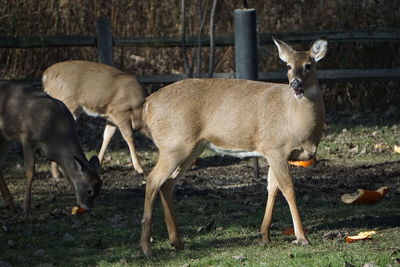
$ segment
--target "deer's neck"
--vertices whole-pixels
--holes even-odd
[[[69,168],[74,161],[74,158],[77,158],[83,161],[86,161],[86,157],[78,144],[74,140],[73,142],[69,142],[69,144],[65,144],[61,146],[53,142],[46,143],[45,145],[40,148],[44,156],[60,165],[64,169]],[[58,147],[61,147],[65,149],[59,149]],[[67,142],[64,139],[63,142]]]
[[[295,138],[296,142],[300,145],[304,143],[308,143],[316,145],[318,144],[320,140],[325,119],[325,109],[321,90],[315,77],[313,80],[307,82],[304,87],[304,97],[300,99],[296,99],[293,97],[288,107],[288,121],[290,134]]]

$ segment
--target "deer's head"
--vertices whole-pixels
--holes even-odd
[[[73,166],[67,170],[64,174],[68,177],[74,186],[76,196],[77,200],[77,204],[81,207],[89,211],[93,203],[93,201],[99,193],[101,188],[102,182],[99,176],[100,165],[99,160],[95,155],[88,161],[84,161],[74,156],[73,162]]]
[[[322,59],[325,55],[327,50],[327,41],[323,39],[316,40],[309,51],[296,51],[286,43],[273,37],[273,40],[278,49],[280,59],[287,64],[288,73],[287,74],[290,88],[294,91],[294,95],[297,99],[301,99],[304,95],[305,90],[306,90],[305,86],[310,78],[315,78],[316,66],[317,62]]]

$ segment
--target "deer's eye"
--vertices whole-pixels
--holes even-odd
[[[290,70],[291,70],[292,66],[291,68],[291,65],[287,65],[287,69]]]
[[[304,68],[307,70],[310,70],[311,68],[311,64],[305,64]]]
[[[86,192],[89,196],[93,196],[94,194],[94,192],[92,188],[88,188],[87,187]]]

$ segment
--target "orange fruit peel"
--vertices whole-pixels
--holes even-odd
[[[348,243],[352,243],[361,240],[367,240],[371,238],[372,236],[372,235],[376,234],[376,231],[368,231],[364,232],[360,232],[358,235],[354,236],[348,236],[345,238],[345,242]]]
[[[289,164],[292,165],[300,167],[308,167],[314,164],[315,163],[315,159],[310,159],[312,160],[302,161],[288,161]]]
[[[370,190],[358,189],[355,193],[345,194],[342,195],[341,198],[342,201],[347,204],[370,204],[368,205],[374,204],[378,202],[383,199],[388,190],[388,188],[386,187],[382,187],[374,191]]]
[[[86,212],[86,209],[78,206],[74,206],[71,211],[71,214],[74,215],[78,214],[82,214]]]

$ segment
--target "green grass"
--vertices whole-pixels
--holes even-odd
[[[393,145],[399,143],[400,123],[392,119],[385,124],[376,117],[354,124],[348,116],[338,121],[331,121],[320,146],[318,158],[324,165],[315,169],[300,170],[293,169],[298,192],[298,202],[304,226],[311,231],[308,235],[311,245],[303,247],[290,244],[294,237],[281,234],[282,230],[293,226],[287,202],[280,195],[275,206],[271,237],[273,242],[267,245],[261,243],[259,229],[263,215],[267,193],[265,171],[259,180],[253,179],[250,171],[246,171],[246,162],[235,163],[243,172],[244,182],[251,184],[242,191],[224,190],[216,186],[208,188],[205,192],[184,184],[179,185],[175,200],[175,207],[179,227],[185,243],[185,250],[175,251],[169,244],[160,201],[156,200],[153,224],[153,251],[155,256],[149,259],[143,256],[138,245],[141,228],[140,224],[143,207],[143,178],[132,171],[127,150],[117,149],[108,155],[102,175],[104,183],[101,195],[96,201],[93,211],[82,215],[70,216],[70,209],[74,204],[75,198],[66,182],[57,183],[49,179],[48,162],[39,160],[37,177],[33,184],[32,211],[28,216],[19,211],[12,213],[0,206],[0,262],[5,261],[17,266],[179,266],[183,267],[208,266],[360,266],[370,262],[376,266],[395,266],[400,256],[400,195],[392,191],[378,204],[370,206],[349,206],[340,202],[340,193],[350,188],[358,188],[363,173],[352,176],[357,170],[369,170],[366,183],[372,187],[387,183],[392,189],[400,186],[400,155],[392,152]],[[14,155],[8,158],[2,170],[17,203],[21,206],[24,189],[23,171],[21,167],[22,161],[20,156]],[[210,176],[214,179],[232,171],[233,165],[205,167],[199,171],[188,172],[187,181]],[[353,235],[366,230],[377,230],[371,240],[349,244],[344,242],[345,235]],[[142,150],[139,155],[147,172],[152,168],[157,157],[156,152]],[[378,143],[387,144],[390,148],[377,151],[373,146]],[[212,159],[214,153],[206,152],[202,155],[203,160]],[[72,242],[64,242],[63,238],[67,233],[74,237]],[[331,239],[324,237],[328,232],[341,233]],[[198,229],[213,222],[206,230],[198,231]],[[358,146],[358,152],[348,150]],[[342,168],[330,175],[336,167]],[[42,250],[44,255],[34,255]],[[209,185],[204,181],[203,189]],[[96,154],[94,149],[88,155]],[[377,177],[373,175],[375,168]]]
[[[258,235],[258,229],[263,212],[262,202],[253,214],[249,214],[246,205],[239,201],[223,200],[218,196],[211,195],[206,200],[200,196],[191,196],[176,202],[177,214],[186,245],[185,250],[177,252],[169,246],[160,206],[156,205],[154,224],[154,252],[156,256],[150,259],[143,258],[137,244],[140,232],[139,217],[142,200],[138,198],[120,199],[115,200],[113,196],[107,196],[99,201],[97,208],[90,213],[77,217],[65,214],[58,217],[47,214],[47,209],[38,208],[29,216],[16,214],[6,220],[17,224],[8,226],[11,230],[1,234],[1,258],[18,266],[31,266],[45,263],[66,266],[98,265],[103,266],[237,266],[343,266],[347,262],[359,267],[368,261],[382,267],[395,262],[390,255],[399,248],[400,226],[393,225],[400,222],[400,196],[394,196],[379,204],[371,207],[337,205],[323,200],[300,201],[304,225],[313,231],[309,235],[311,246],[301,247],[289,243],[294,238],[280,234],[283,228],[291,226],[291,220],[286,203],[282,200],[277,203],[272,234],[273,243],[263,246]],[[353,234],[372,229],[379,231],[372,240],[350,244],[344,243],[345,233]],[[205,212],[197,212],[199,203],[218,202],[218,209],[214,209],[211,216]],[[331,240],[322,239],[323,235],[330,231],[340,231],[344,237]],[[197,232],[200,226],[207,224],[211,220],[216,220],[210,230]],[[76,240],[71,243],[62,243],[65,232],[71,234]],[[44,249],[45,255],[38,258],[32,254],[38,249]],[[11,248],[6,245],[8,240],[16,241],[16,247]],[[238,255],[242,259],[234,259]]]

